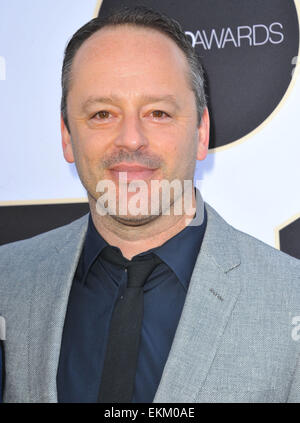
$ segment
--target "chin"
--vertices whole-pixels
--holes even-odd
[[[111,219],[112,218],[119,223],[120,223],[127,226],[141,226],[146,224],[154,220],[160,216],[154,215],[150,215],[144,216],[146,215],[138,216],[131,216],[111,215]]]

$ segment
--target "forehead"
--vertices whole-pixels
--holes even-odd
[[[84,42],[75,55],[72,66],[71,78],[73,84],[78,80],[94,82],[108,82],[122,85],[128,83],[138,83],[151,78],[158,83],[167,84],[183,85],[188,85],[188,78],[189,70],[187,60],[183,52],[171,38],[155,29],[141,27],[130,25],[120,25],[113,27],[105,27],[93,34],[89,39]]]

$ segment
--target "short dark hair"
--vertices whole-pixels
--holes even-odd
[[[67,97],[69,89],[71,69],[74,57],[76,53],[84,42],[96,32],[104,27],[112,26],[129,25],[154,29],[166,35],[173,40],[184,53],[188,63],[190,71],[190,83],[196,99],[196,103],[198,122],[200,124],[203,112],[206,106],[206,99],[204,87],[204,78],[203,69],[197,55],[188,38],[177,21],[161,13],[142,6],[138,6],[130,9],[126,7],[118,10],[107,16],[105,18],[97,17],[91,20],[79,29],[72,37],[68,43],[64,53],[64,57],[62,69],[62,87],[61,110],[62,116],[68,131],[70,131],[67,113]]]

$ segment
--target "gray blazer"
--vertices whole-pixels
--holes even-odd
[[[294,316],[300,316],[300,262],[235,229],[224,221],[207,203],[206,206],[208,215],[207,228],[192,276],[183,310],[171,349],[153,402],[300,402],[300,341],[297,336],[297,328],[291,323]],[[57,402],[56,378],[64,321],[70,288],[83,245],[88,222],[87,215],[70,224],[27,240],[9,244],[0,248],[0,313],[6,320],[6,387],[4,397],[4,402]]]

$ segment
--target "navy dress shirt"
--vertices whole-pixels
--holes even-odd
[[[90,214],[87,233],[83,249],[70,292],[62,339],[57,378],[58,402],[81,403],[93,403],[97,401],[109,330],[109,325],[115,302],[126,287],[127,273],[99,256],[103,248],[109,245],[96,230]],[[144,284],[144,313],[134,392],[132,403],[151,403],[154,399],[173,340],[183,307],[189,283],[201,245],[206,225],[206,211],[204,221],[200,226],[187,226],[180,232],[160,246],[139,254],[140,256],[153,251],[163,261],[155,269]]]

